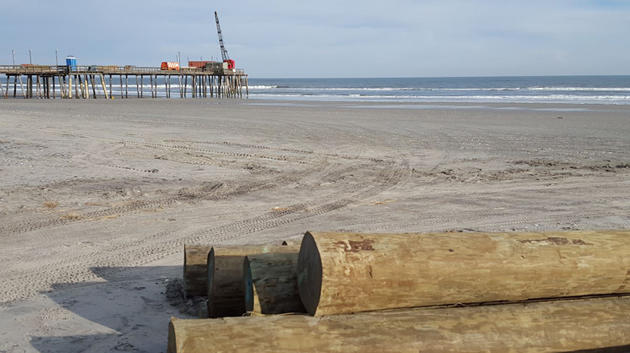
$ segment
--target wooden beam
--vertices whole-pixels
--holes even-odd
[[[310,314],[317,316],[399,308],[448,304],[505,301],[520,301],[529,299],[623,293],[630,293],[630,230],[602,230],[594,231],[493,233],[377,234],[306,232],[301,246],[298,266],[299,290],[302,301]]]
[[[172,317],[169,328],[167,353],[232,352],[412,352],[566,352],[570,351],[625,352],[630,351],[630,321],[627,316],[630,311],[630,297],[585,300],[568,300],[549,302],[470,307],[398,310],[347,315],[332,315],[319,318],[299,315],[285,315],[258,317],[241,317],[214,319],[179,320]]]

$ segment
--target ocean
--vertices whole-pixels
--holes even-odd
[[[560,103],[583,104],[630,104],[630,76],[550,76],[522,77],[509,77],[422,78],[340,78],[318,79],[265,79],[249,78],[250,98],[261,99],[314,101],[388,102],[432,103],[447,102],[490,103]]]
[[[511,77],[418,78],[341,78],[277,79],[249,78],[249,98],[255,99],[289,101],[334,101],[357,102],[435,103],[453,102],[472,103],[558,103],[626,105],[630,104],[630,76],[515,76]],[[158,97],[166,97],[164,79],[158,78]],[[129,77],[129,97],[136,96],[136,86],[134,78]],[[112,86],[114,97],[120,96],[119,80],[115,78]],[[150,97],[149,78],[145,78],[143,88],[145,97]],[[179,97],[177,81],[175,78],[172,87],[172,98]],[[6,77],[2,76],[0,83],[6,86]],[[17,94],[21,96],[21,89],[18,83]],[[188,87],[188,98],[192,93]],[[98,93],[102,89],[97,87]]]

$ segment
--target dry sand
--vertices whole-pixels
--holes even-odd
[[[547,230],[630,227],[630,106],[566,106],[542,105],[434,106],[334,103],[282,103],[220,100],[38,101],[0,100],[0,352],[105,352],[112,351],[165,352],[169,316],[186,317],[165,298],[168,284],[181,277],[182,249],[184,243],[271,243],[302,235],[306,230],[383,232]]]

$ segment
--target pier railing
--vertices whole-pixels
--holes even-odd
[[[123,66],[109,65],[105,66],[97,65],[68,66],[66,65],[53,66],[47,65],[0,65],[0,74],[17,75],[60,74],[121,74],[140,75],[144,74],[165,75],[187,75],[191,74],[208,75],[237,75],[235,76],[244,75],[244,70],[240,69],[215,70],[196,68],[182,68],[179,70],[163,70],[159,67],[142,67],[127,65]]]

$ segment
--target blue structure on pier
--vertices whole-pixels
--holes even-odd
[[[66,59],[66,65],[68,66],[68,70],[72,72],[76,72],[77,70],[77,63],[76,59],[73,55],[69,55]]]

